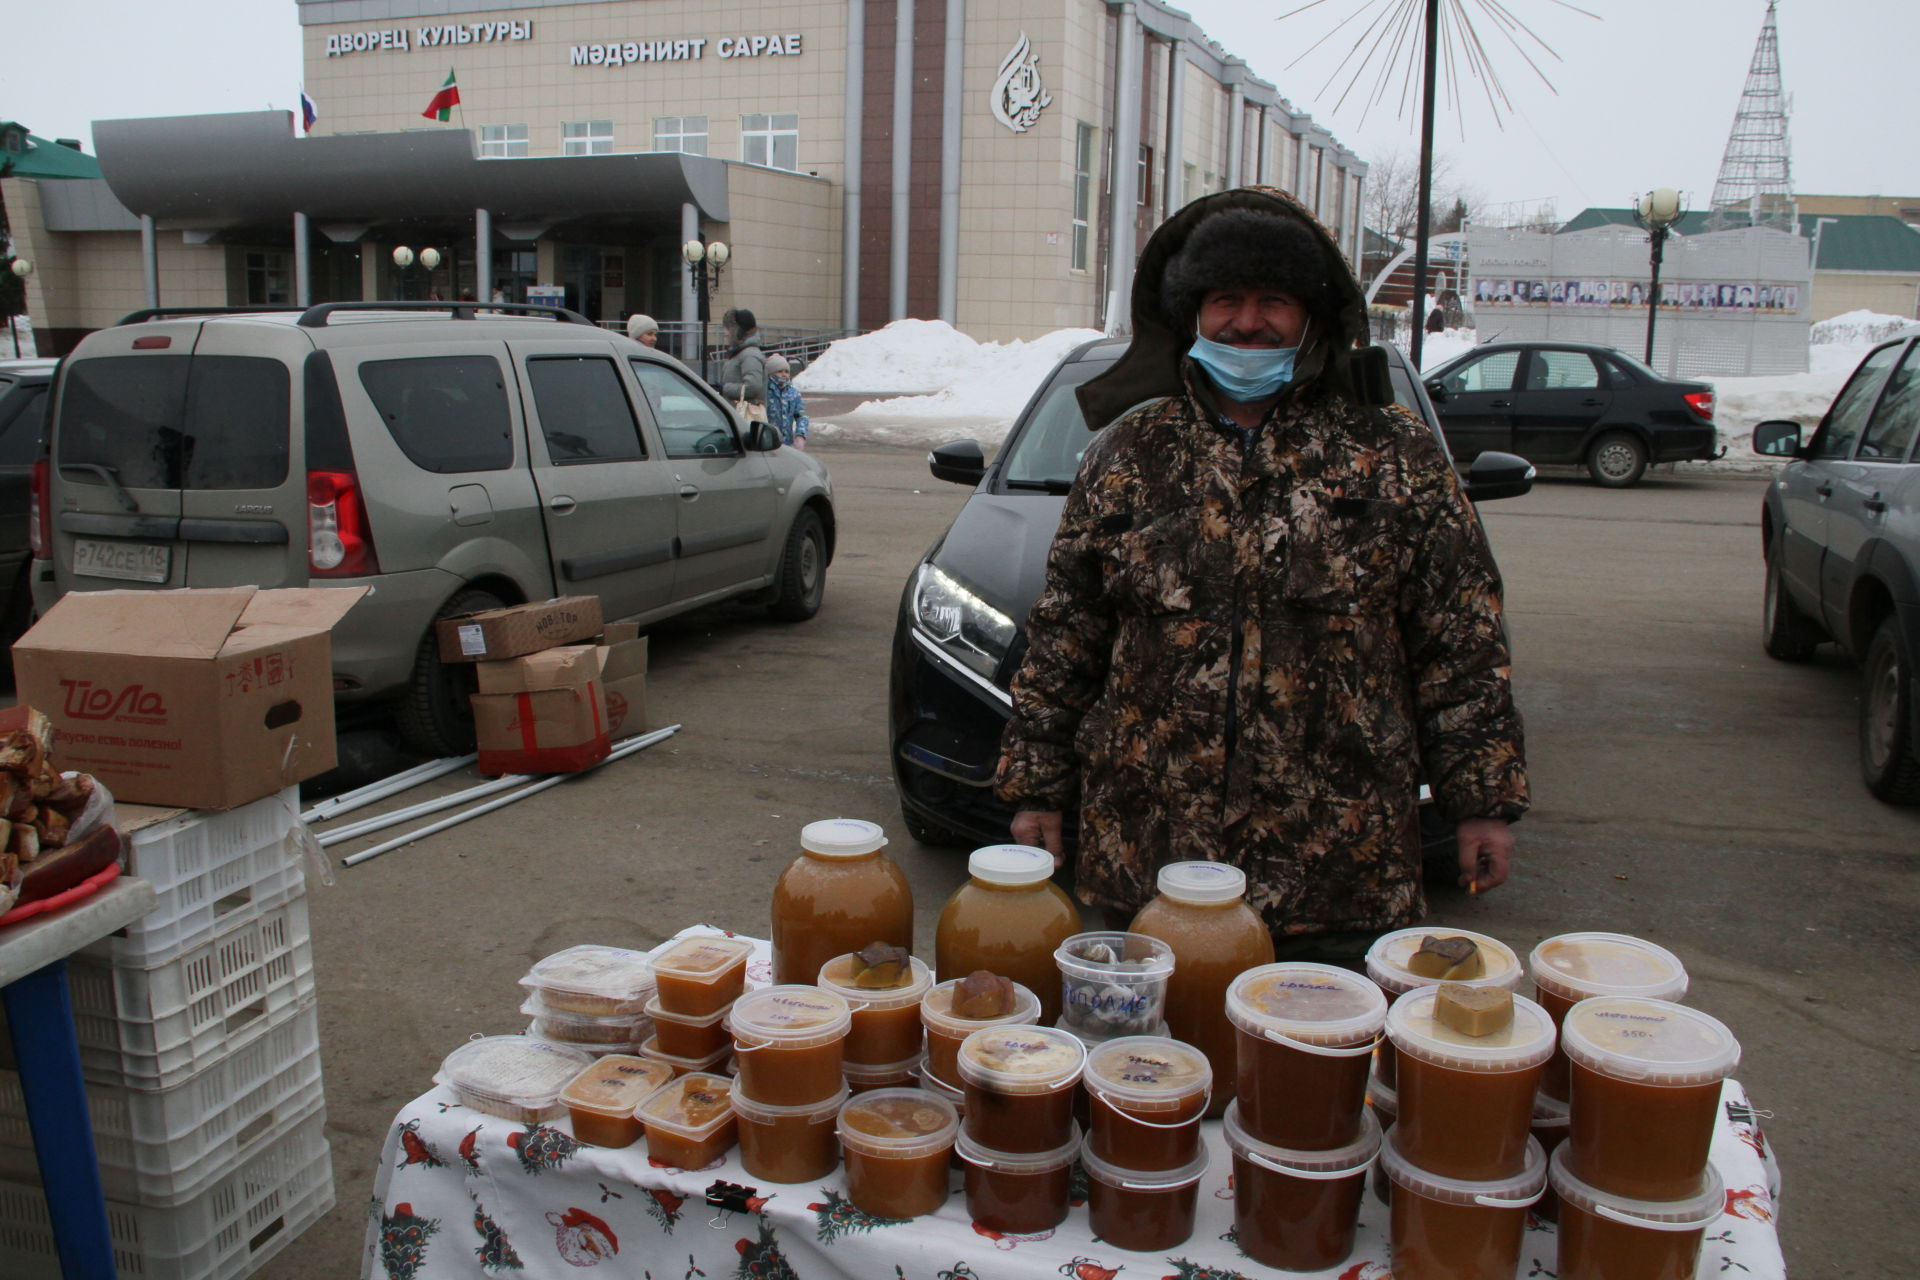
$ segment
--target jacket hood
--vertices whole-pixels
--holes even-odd
[[[1318,382],[1361,404],[1384,403],[1392,397],[1379,394],[1386,377],[1384,351],[1355,347],[1368,333],[1365,295],[1331,233],[1293,196],[1272,187],[1243,187],[1194,200],[1155,229],[1140,256],[1131,293],[1132,342],[1113,368],[1079,387],[1076,393],[1089,429],[1098,430],[1143,401],[1186,394],[1183,364],[1194,334],[1183,331],[1162,307],[1162,287],[1168,265],[1202,221],[1229,209],[1244,208],[1294,219],[1309,228],[1322,254],[1332,295],[1331,308],[1312,312],[1313,330],[1296,364],[1296,383]]]

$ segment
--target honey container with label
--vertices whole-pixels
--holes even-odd
[[[859,971],[863,967],[857,955],[849,954],[832,959],[818,971],[817,986],[846,1000],[852,1020],[843,1051],[846,1064],[866,1067],[896,1064],[913,1058],[921,1052],[923,1032],[919,1006],[932,984],[932,973],[922,961],[911,957],[893,986],[862,986]]]
[[[1513,1276],[1519,1263],[1529,1209],[1546,1189],[1547,1162],[1537,1143],[1529,1143],[1523,1170],[1512,1177],[1480,1182],[1445,1178],[1417,1168],[1397,1152],[1394,1130],[1385,1135],[1380,1155],[1392,1185],[1389,1230],[1393,1280],[1479,1280]]]
[[[1016,982],[1011,1012],[993,1018],[977,1019],[961,1017],[953,1012],[954,995],[961,979],[951,979],[931,987],[921,1001],[921,1018],[925,1034],[926,1074],[955,1089],[962,1085],[956,1062],[960,1045],[975,1031],[994,1026],[1032,1023],[1037,1019],[1040,1006],[1036,994]]]
[[[611,1148],[628,1147],[642,1135],[643,1127],[634,1115],[638,1104],[670,1080],[673,1073],[662,1063],[629,1055],[616,1054],[603,1056],[570,1082],[560,1095],[560,1102],[568,1108],[576,1138],[583,1143]]]
[[[1369,947],[1365,960],[1366,972],[1392,1002],[1404,993],[1444,982],[1458,982],[1471,987],[1490,986],[1517,992],[1526,975],[1518,956],[1510,947],[1494,938],[1473,931],[1425,924],[1384,934]],[[1418,974],[1412,967],[1413,959],[1429,938],[1464,938],[1475,944],[1480,976]],[[1375,1070],[1382,1082],[1392,1088],[1397,1082],[1396,1052],[1390,1041],[1383,1041],[1378,1050]]]
[[[1074,1033],[1087,1043],[1127,1036],[1167,1034],[1165,1011],[1169,983],[1175,967],[1172,948],[1160,939],[1122,931],[1096,931],[1069,936],[1053,953],[1061,992],[1061,1013],[1055,1024]]]
[[[836,1127],[845,1159],[848,1198],[857,1208],[876,1217],[904,1219],[934,1212],[946,1202],[949,1194],[951,1156],[960,1122],[953,1104],[937,1094],[917,1089],[880,1089],[852,1097],[841,1109]]]
[[[1651,942],[1617,933],[1589,932],[1558,935],[1541,942],[1529,956],[1528,966],[1534,985],[1536,999],[1560,1027],[1567,1012],[1581,1000],[1602,996],[1627,996],[1679,1002],[1685,995],[1690,982],[1683,964],[1672,952]],[[1543,1077],[1542,1088],[1551,1098],[1568,1099],[1568,1064],[1564,1050],[1557,1050]]]
[[[1462,1181],[1486,1181],[1517,1175],[1525,1165],[1536,1092],[1541,1074],[1555,1044],[1554,1024],[1541,1007],[1524,997],[1512,996],[1512,1020],[1504,1028],[1479,1036],[1465,1034],[1435,1015],[1441,988],[1428,987],[1407,993],[1394,1003],[1387,1016],[1387,1035],[1398,1051],[1398,1119],[1395,1129],[1398,1150],[1408,1162],[1429,1173]]]
[[[731,1098],[734,1082],[725,1076],[708,1073],[691,1073],[674,1079],[641,1102],[635,1113],[647,1133],[649,1159],[656,1164],[690,1171],[703,1169],[721,1159],[734,1145],[738,1134]]]
[[[1087,1177],[1089,1224],[1094,1236],[1121,1249],[1143,1252],[1172,1249],[1193,1235],[1200,1181],[1207,1171],[1209,1160],[1204,1150],[1188,1163],[1170,1170],[1150,1171],[1131,1170],[1109,1163],[1083,1148],[1079,1158]]]
[[[1071,1195],[1071,1169],[1081,1150],[1081,1134],[1076,1125],[1069,1129],[1067,1141],[1050,1150],[1016,1153],[993,1150],[972,1138],[963,1125],[954,1148],[963,1166],[966,1207],[975,1227],[1013,1235],[1028,1235],[1053,1230],[1067,1217]]]
[[[1616,1276],[1648,1280],[1693,1280],[1704,1235],[1724,1212],[1725,1187],[1718,1171],[1708,1166],[1697,1195],[1678,1201],[1647,1201],[1609,1195],[1567,1172],[1565,1150],[1550,1159],[1549,1185],[1559,1201],[1557,1276],[1562,1280],[1615,1280]]]
[[[1212,1086],[1212,1070],[1205,1056],[1193,1047],[1168,1038],[1143,1036],[1104,1041],[1090,1048],[1082,1083],[1089,1105],[1087,1154],[1116,1168],[1136,1172],[1163,1172],[1188,1167],[1201,1152],[1201,1124]]]
[[[657,985],[658,1006],[672,1015],[695,1018],[706,1016],[724,1009],[744,991],[746,970],[754,945],[743,938],[699,935],[684,938],[654,955],[652,965]]]
[[[879,942],[913,950],[913,897],[902,870],[883,852],[887,839],[878,824],[855,819],[831,819],[808,824],[801,832],[802,853],[783,870],[773,890],[771,928],[774,984],[785,985],[811,984],[828,960]]]
[[[1035,992],[1042,1004],[1038,1022],[1051,1026],[1061,1014],[1060,985],[1053,959],[1054,948],[1081,928],[1078,907],[1052,879],[1055,859],[1046,850],[1008,843],[975,849],[968,860],[969,879],[947,900],[936,929],[935,965],[937,981],[959,978],[981,969],[1005,976]]]
[[[737,1119],[741,1163],[750,1176],[776,1183],[800,1183],[824,1177],[838,1166],[840,1150],[837,1132],[837,1115],[849,1096],[845,1087],[825,1102],[794,1107],[770,1106],[753,1101],[736,1088],[732,1100]]]
[[[748,992],[735,1002],[725,1020],[733,1038],[740,1091],[754,1101],[773,1106],[805,1106],[824,1102],[843,1088],[842,1048],[852,1020],[845,999],[811,985],[777,985]]]
[[[653,1032],[660,1051],[669,1055],[691,1059],[704,1059],[732,1043],[725,1021],[727,1007],[702,1015],[685,1015],[666,1012],[657,996],[647,1007],[647,1013],[653,1020]]]
[[[1294,1151],[1347,1147],[1359,1137],[1371,1053],[1387,1015],[1387,999],[1369,978],[1332,966],[1301,961],[1261,966],[1237,977],[1226,993],[1225,1010],[1238,1040],[1232,1067],[1238,1078],[1239,1123],[1254,1140]]]
[[[1087,1053],[1081,1042],[1069,1032],[1032,1025],[1015,1025],[989,1028],[969,1035],[960,1048],[957,1064],[966,1098],[963,1132],[976,1144],[997,1153],[1026,1155],[1054,1150],[1062,1146],[1076,1129],[1073,1118],[1075,1096]]]
[[[1369,1167],[1375,1162],[1381,1146],[1381,1129],[1371,1114],[1364,1115],[1358,1139],[1344,1147],[1318,1151],[1302,1151],[1276,1147],[1251,1137],[1242,1125],[1236,1107],[1230,1107],[1224,1119],[1225,1137],[1232,1156],[1236,1243],[1246,1255],[1269,1266],[1294,1271],[1318,1271],[1336,1266],[1352,1252]]]

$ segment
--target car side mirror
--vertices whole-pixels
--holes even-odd
[[[985,457],[980,443],[972,438],[939,445],[928,454],[929,471],[935,478],[959,484],[976,485],[982,479],[985,469]]]
[[[1752,434],[1752,445],[1754,452],[1765,456],[1790,458],[1799,456],[1801,448],[1800,424],[1786,420],[1767,420],[1756,425]]]
[[[1424,383],[1426,389],[1430,398],[1436,403],[1445,402],[1447,395],[1443,384],[1438,378]]]
[[[1476,503],[1497,499],[1520,496],[1529,492],[1536,475],[1536,468],[1523,458],[1499,451],[1484,451],[1476,457],[1468,470],[1464,488],[1469,499]]]
[[[778,429],[767,421],[749,420],[746,424],[747,429],[745,440],[747,452],[770,452],[783,446],[783,438]]]

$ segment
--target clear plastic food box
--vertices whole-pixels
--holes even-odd
[[[539,960],[520,982],[522,986],[540,993],[548,1010],[603,1018],[641,1014],[656,992],[656,981],[649,958],[644,952],[596,945],[579,945]]]
[[[460,1046],[447,1056],[433,1081],[451,1087],[464,1105],[484,1113],[529,1124],[559,1117],[563,1109],[558,1097],[563,1089],[594,1060],[593,1055],[576,1048],[521,1036],[498,1036],[476,1039]]]

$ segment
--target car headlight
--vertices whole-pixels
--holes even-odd
[[[1008,652],[1015,634],[1015,624],[1009,616],[991,606],[960,582],[931,563],[922,563],[916,572],[910,602],[914,626],[950,658],[990,681]]]

